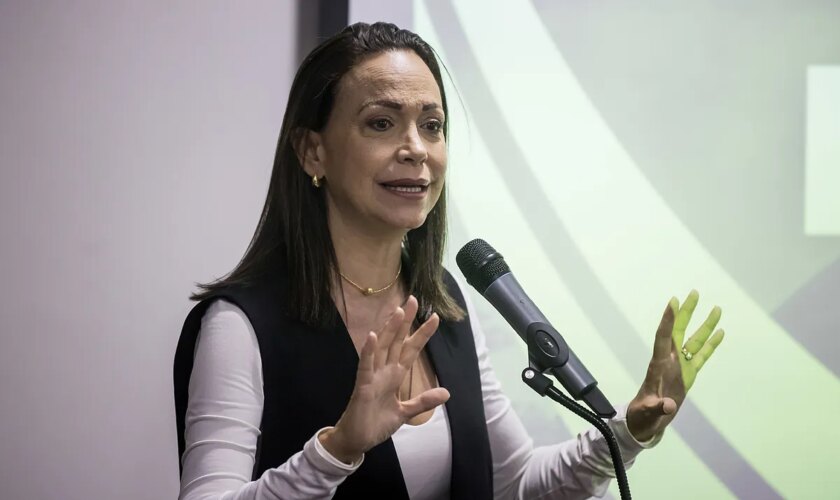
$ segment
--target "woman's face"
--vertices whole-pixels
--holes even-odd
[[[443,130],[444,116],[439,88],[430,70],[417,54],[409,50],[384,52],[370,57],[355,66],[339,81],[333,109],[323,130],[316,134],[315,162],[304,163],[309,175],[325,176],[330,220],[367,232],[409,230],[421,226],[439,198],[443,186],[447,160],[447,153]]]

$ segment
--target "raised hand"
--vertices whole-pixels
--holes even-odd
[[[439,324],[439,317],[434,312],[412,335],[410,329],[418,309],[417,299],[410,296],[403,307],[398,307],[379,333],[370,332],[361,351],[354,391],[346,408],[335,427],[319,435],[322,444],[332,455],[346,463],[354,463],[369,449],[386,440],[403,424],[415,416],[446,402],[449,398],[449,392],[443,388],[430,389],[407,401],[400,401],[399,389],[408,371],[427,342],[436,331]]]
[[[662,431],[673,419],[684,401],[688,391],[694,383],[698,373],[723,339],[724,331],[719,329],[712,334],[721,317],[721,309],[715,306],[699,329],[683,345],[686,329],[699,300],[699,293],[693,289],[681,306],[675,297],[669,301],[656,334],[653,355],[644,381],[635,398],[629,404],[627,414],[628,428],[637,440],[645,441]]]

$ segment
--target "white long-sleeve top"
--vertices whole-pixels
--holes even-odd
[[[361,465],[362,461],[348,465],[331,456],[321,445],[315,434],[300,451],[278,467],[267,470],[255,481],[251,481],[263,405],[262,361],[254,328],[242,310],[230,302],[218,300],[209,307],[202,319],[190,381],[185,427],[185,445],[179,500],[285,500],[331,498],[340,484]],[[606,441],[596,429],[590,429],[565,442],[536,448],[503,392],[491,366],[486,342],[469,296],[465,293],[479,364],[483,401],[493,461],[494,498],[499,499],[578,499],[603,496],[614,473]],[[445,407],[440,406],[429,421],[419,426],[403,425],[392,437],[410,498],[414,500],[448,498],[451,469],[451,440]],[[619,407],[617,415],[608,422],[618,441],[627,468],[642,449],[654,446],[662,438],[661,434],[643,444],[634,439],[626,424],[626,407]]]

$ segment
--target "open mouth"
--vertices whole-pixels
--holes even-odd
[[[381,186],[390,191],[403,194],[420,194],[424,193],[428,190],[429,186],[425,181],[393,181],[395,182],[380,183]]]
[[[386,189],[397,192],[408,193],[420,193],[424,192],[429,188],[426,186],[405,186],[382,184]]]

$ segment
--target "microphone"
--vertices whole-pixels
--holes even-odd
[[[528,345],[530,366],[542,373],[549,371],[575,400],[583,400],[599,417],[608,418],[614,416],[617,412],[598,387],[596,380],[568,346],[563,338],[526,294],[499,253],[482,239],[474,239],[461,248],[456,257],[457,264],[468,283],[490,302]]]

